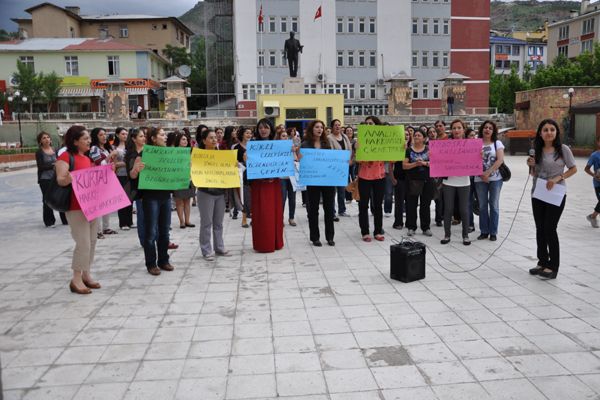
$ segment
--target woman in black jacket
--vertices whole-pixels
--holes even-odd
[[[42,131],[37,136],[37,141],[39,148],[35,155],[36,158],[38,181],[43,197],[43,221],[46,227],[53,227],[56,221],[53,210],[45,203],[44,199],[47,191],[52,180],[55,176],[53,172],[57,158],[57,154],[52,147],[52,141],[49,133]],[[67,225],[67,221],[64,213],[60,213],[60,217],[63,225]]]

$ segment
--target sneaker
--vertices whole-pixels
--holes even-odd
[[[408,230],[407,235],[410,236],[414,236],[415,234],[415,230],[409,229]]]
[[[432,233],[430,229],[425,230],[423,233],[425,236],[431,237],[432,235]]]
[[[390,213],[384,213],[384,217],[387,218],[389,218],[393,215]]]
[[[206,254],[208,255],[203,255],[203,258],[207,261],[214,261],[215,259],[215,255],[213,254]]]
[[[122,229],[120,230],[126,231],[130,230],[130,227],[128,226],[124,226],[119,228]]]
[[[597,218],[593,218],[591,214],[587,216],[586,217],[587,221],[590,222],[591,226],[595,228],[599,228],[599,226]]]
[[[339,213],[339,217],[350,217],[350,215],[346,212],[342,212],[344,213]]]

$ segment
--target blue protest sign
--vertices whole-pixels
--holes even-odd
[[[251,180],[254,179],[261,179],[294,176],[294,158],[292,152],[292,148],[293,144],[291,140],[274,140],[272,141],[262,140],[248,142],[247,147],[247,178]]]
[[[350,151],[344,150],[334,150],[314,149],[300,148],[302,156],[300,160],[300,184],[308,186],[346,186],[348,182]]]

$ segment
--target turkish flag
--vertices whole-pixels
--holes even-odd
[[[263,10],[262,3],[260,9],[260,10],[258,18],[258,24],[262,26],[264,21]]]
[[[315,15],[314,20],[316,20],[321,17],[322,17],[322,6],[319,6],[317,10]]]

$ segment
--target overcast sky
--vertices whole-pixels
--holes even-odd
[[[49,2],[62,7],[70,5],[80,6],[82,15],[99,14],[141,14],[152,15],[173,16],[178,17],[190,9],[196,4],[198,0],[91,0],[50,0]],[[30,18],[30,14],[26,13],[25,9],[44,2],[44,0],[0,0],[0,29],[4,29],[8,31],[17,31],[17,25],[9,19],[11,18]]]

